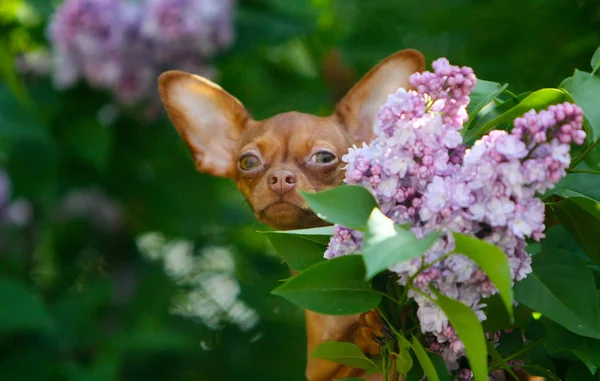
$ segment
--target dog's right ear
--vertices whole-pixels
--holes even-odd
[[[340,117],[347,131],[351,134],[353,143],[370,142],[373,138],[373,130],[379,108],[384,104],[389,94],[396,92],[400,87],[410,89],[409,78],[413,73],[425,71],[425,58],[419,51],[411,49],[404,49],[386,58],[366,74],[346,95],[337,106],[335,114]]]
[[[235,157],[239,137],[251,117],[240,102],[220,87],[207,79],[181,71],[167,71],[159,76],[158,81],[159,92],[164,106],[172,122],[192,153],[196,167],[200,171],[216,176],[234,178],[236,173],[237,158]]]

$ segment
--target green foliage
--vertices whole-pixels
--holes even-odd
[[[376,201],[367,189],[357,186],[342,186],[333,189],[315,193],[311,193],[301,192],[302,196],[313,211],[322,219],[328,222],[339,224],[346,227],[354,229],[363,230],[372,211],[377,205]]]
[[[491,113],[487,114],[475,123],[469,130],[465,136],[465,140],[468,141],[475,139],[487,133],[499,125],[506,123],[510,123],[516,118],[533,109],[537,111],[546,108],[550,105],[565,101],[565,94],[557,89],[541,89],[530,94],[521,100],[514,106],[505,111],[504,110],[498,115]]]
[[[462,254],[474,261],[486,274],[494,284],[498,290],[511,319],[513,315],[513,295],[510,268],[507,257],[498,247],[473,237],[458,233],[454,233],[456,244],[454,252]]]
[[[290,279],[274,290],[273,294],[282,296],[301,307],[317,312],[330,315],[345,315],[366,312],[378,305],[382,297],[369,286],[365,280],[365,268],[361,257],[352,255],[332,259],[312,266]]]
[[[470,124],[480,111],[498,97],[508,86],[508,84],[503,85],[493,82],[478,79],[475,87],[470,95],[470,102],[467,108],[467,112],[469,116],[469,119],[464,128],[468,128]]]
[[[600,327],[598,299],[593,275],[582,260],[562,250],[554,249],[549,249],[535,256],[532,263],[533,273],[515,285],[515,300],[553,320],[569,330],[582,336],[600,338]]]
[[[596,202],[585,198],[570,198],[561,201],[552,207],[559,219],[572,236],[584,250],[589,257],[598,265],[600,265],[600,243],[595,235],[600,229],[600,220]]]
[[[338,363],[360,369],[369,369],[377,366],[365,355],[364,355],[360,347],[354,344],[345,342],[323,342],[311,354],[312,357],[326,360]]]
[[[428,380],[433,381],[441,381],[437,371],[436,367],[426,351],[425,350],[422,345],[416,337],[412,337],[412,347],[415,354],[422,368],[424,373]]]
[[[327,246],[326,242],[318,242],[312,239],[313,236],[301,235],[284,235],[283,234],[269,234],[269,240],[279,254],[293,270],[301,271],[322,260]]]
[[[560,355],[566,351],[570,352],[574,355],[586,365],[591,373],[595,374],[600,365],[600,340],[579,336],[550,321],[545,321],[544,323],[546,330],[546,341],[548,350],[552,353]]]
[[[445,313],[464,345],[467,356],[476,381],[488,379],[487,352],[486,341],[483,330],[478,318],[473,310],[462,303],[437,293],[435,302]]]
[[[387,217],[376,207],[371,214],[367,222],[367,228],[365,233],[363,249],[363,256],[365,263],[367,279],[370,279],[376,275],[389,267],[406,260],[421,256],[439,237],[440,233],[432,233],[421,239],[417,239],[413,233],[395,225],[392,220]]]

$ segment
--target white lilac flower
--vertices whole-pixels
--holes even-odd
[[[202,249],[199,256],[195,255],[194,243],[187,240],[167,240],[161,233],[149,232],[138,237],[136,241],[138,248],[147,259],[154,261],[162,261],[166,274],[175,282],[184,289],[173,299],[172,313],[200,321],[211,329],[222,329],[226,323],[237,325],[241,331],[249,331],[257,325],[260,317],[256,311],[240,300],[241,287],[235,273],[235,258],[229,249],[222,247],[210,247]]]

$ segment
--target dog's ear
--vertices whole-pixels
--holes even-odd
[[[425,59],[421,53],[412,49],[406,49],[389,56],[368,72],[347,94],[339,103],[335,112],[341,120],[347,130],[351,135],[354,143],[368,142],[374,137],[373,129],[380,106],[384,104],[388,95],[395,92],[400,87],[408,89],[410,85],[408,79],[411,74],[425,70]]]
[[[194,158],[196,167],[200,171],[216,176],[235,178],[237,160],[235,156],[239,137],[250,117],[241,103],[219,86],[204,78],[180,71],[169,71],[160,75],[158,79],[159,92],[165,108],[171,120],[178,132],[189,148]]]

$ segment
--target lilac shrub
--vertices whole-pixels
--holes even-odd
[[[214,71],[210,60],[217,53],[231,45],[233,38],[232,16],[236,0],[66,0],[53,15],[48,31],[53,50],[53,72],[56,86],[63,89],[72,86],[80,79],[84,79],[93,87],[111,92],[123,104],[130,105],[145,101],[154,101],[156,96],[155,85],[156,77],[164,70],[179,69],[210,77]]]
[[[458,358],[465,354],[464,346],[441,309],[432,300],[431,284],[442,293],[471,307],[482,322],[485,318],[483,299],[493,295],[498,291],[483,271],[471,260],[460,254],[448,255],[456,248],[452,231],[477,237],[498,246],[508,257],[513,281],[520,281],[531,272],[531,258],[525,251],[527,238],[538,241],[544,237],[544,203],[536,196],[553,187],[565,175],[570,163],[570,143],[583,144],[586,133],[582,130],[583,112],[578,106],[568,103],[554,105],[539,112],[532,110],[514,121],[514,127],[510,132],[496,130],[483,137],[467,150],[460,132],[468,118],[466,110],[476,79],[471,68],[453,66],[443,57],[432,63],[434,71],[414,74],[409,78],[414,90],[398,89],[380,109],[375,127],[376,139],[369,145],[351,148],[343,160],[347,163],[345,183],[366,187],[376,198],[382,211],[397,224],[409,224],[418,239],[434,231],[442,231],[442,237],[421,257],[392,266],[389,270],[397,274],[399,285],[411,287],[408,294],[418,305],[417,315],[430,344],[429,349],[442,355],[450,369],[458,369]],[[337,225],[324,257],[329,258],[362,252],[362,233]],[[466,377],[468,370],[460,373]]]

